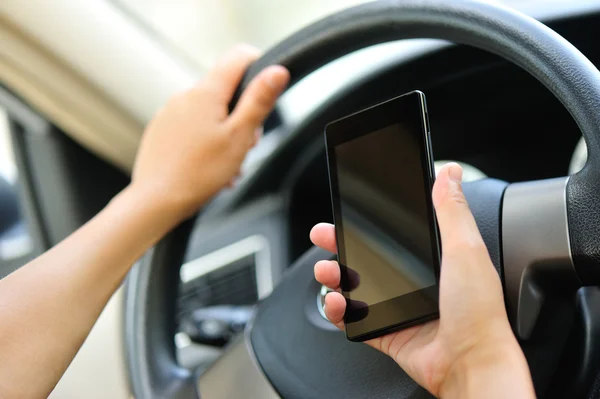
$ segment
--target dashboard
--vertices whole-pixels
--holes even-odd
[[[374,70],[365,78],[343,89],[312,111],[308,119],[289,124],[284,121],[266,134],[258,167],[252,168],[238,186],[218,196],[201,214],[195,222],[182,268],[178,310],[179,330],[176,341],[184,365],[208,364],[219,352],[226,339],[213,346],[207,337],[212,333],[230,336],[235,330],[233,319],[243,324],[245,319],[235,319],[232,312],[248,309],[269,292],[289,266],[312,246],[307,235],[314,223],[332,221],[331,206],[322,127],[330,121],[388,98],[416,89],[422,90],[427,97],[435,159],[460,161],[473,168],[474,176],[487,176],[511,182],[566,176],[581,135],[571,116],[545,88],[526,73],[495,56],[470,47],[444,45],[433,51]],[[595,43],[600,34],[600,13],[557,19],[551,26],[582,51],[594,63],[600,67],[600,47]],[[221,315],[194,319],[194,334],[184,327],[193,313],[202,308],[220,308]],[[189,337],[204,329],[199,338]]]

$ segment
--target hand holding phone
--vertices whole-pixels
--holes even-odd
[[[434,178],[434,170],[424,93],[415,91],[385,102],[331,123],[326,128],[326,143],[342,290],[347,302],[344,320],[347,338],[354,341],[366,340],[434,319],[438,317],[438,286],[440,258],[439,239],[431,195]]]
[[[519,345],[512,332],[506,313],[501,283],[498,274],[491,261],[461,189],[461,168],[457,164],[445,165],[440,171],[432,193],[437,216],[443,250],[441,271],[439,304],[440,319],[370,339],[365,343],[389,356],[415,381],[437,397],[484,398],[535,398],[527,363]],[[331,292],[326,296],[324,310],[328,319],[341,330],[345,330],[344,319],[347,299],[338,292]],[[314,270],[317,281],[334,290],[340,286],[340,269],[337,261],[323,260],[317,263]],[[310,235],[314,244],[334,254],[337,250],[335,226],[322,222],[313,228]]]

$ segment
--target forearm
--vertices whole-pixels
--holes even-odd
[[[510,399],[514,398],[525,399],[535,399],[535,394],[528,366],[522,353],[518,347],[509,348],[505,351],[492,350],[487,353],[483,352],[477,353],[454,367],[440,393],[440,399],[468,399],[472,398],[501,399]]]
[[[98,316],[133,264],[141,255],[180,220],[174,207],[148,200],[142,192],[129,188],[120,194],[100,213],[83,227],[52,249],[4,279],[0,281],[0,397],[45,397],[51,391],[87,336]]]

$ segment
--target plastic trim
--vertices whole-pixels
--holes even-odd
[[[569,178],[562,178],[513,184],[506,189],[503,202],[502,223],[502,239],[507,307],[512,324],[518,336],[523,339],[529,339],[542,307],[546,294],[550,291],[573,290],[582,285],[574,268],[569,239],[569,228],[567,216],[566,186]]]

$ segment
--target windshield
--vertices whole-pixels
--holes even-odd
[[[245,42],[264,50],[301,28],[325,16],[345,8],[365,2],[365,0],[312,0],[292,1],[270,0],[175,0],[171,1],[155,0],[112,0],[153,34],[159,40],[194,63],[201,71],[206,71],[226,49],[239,42]],[[501,0],[501,2],[521,7],[532,3],[549,0]]]

